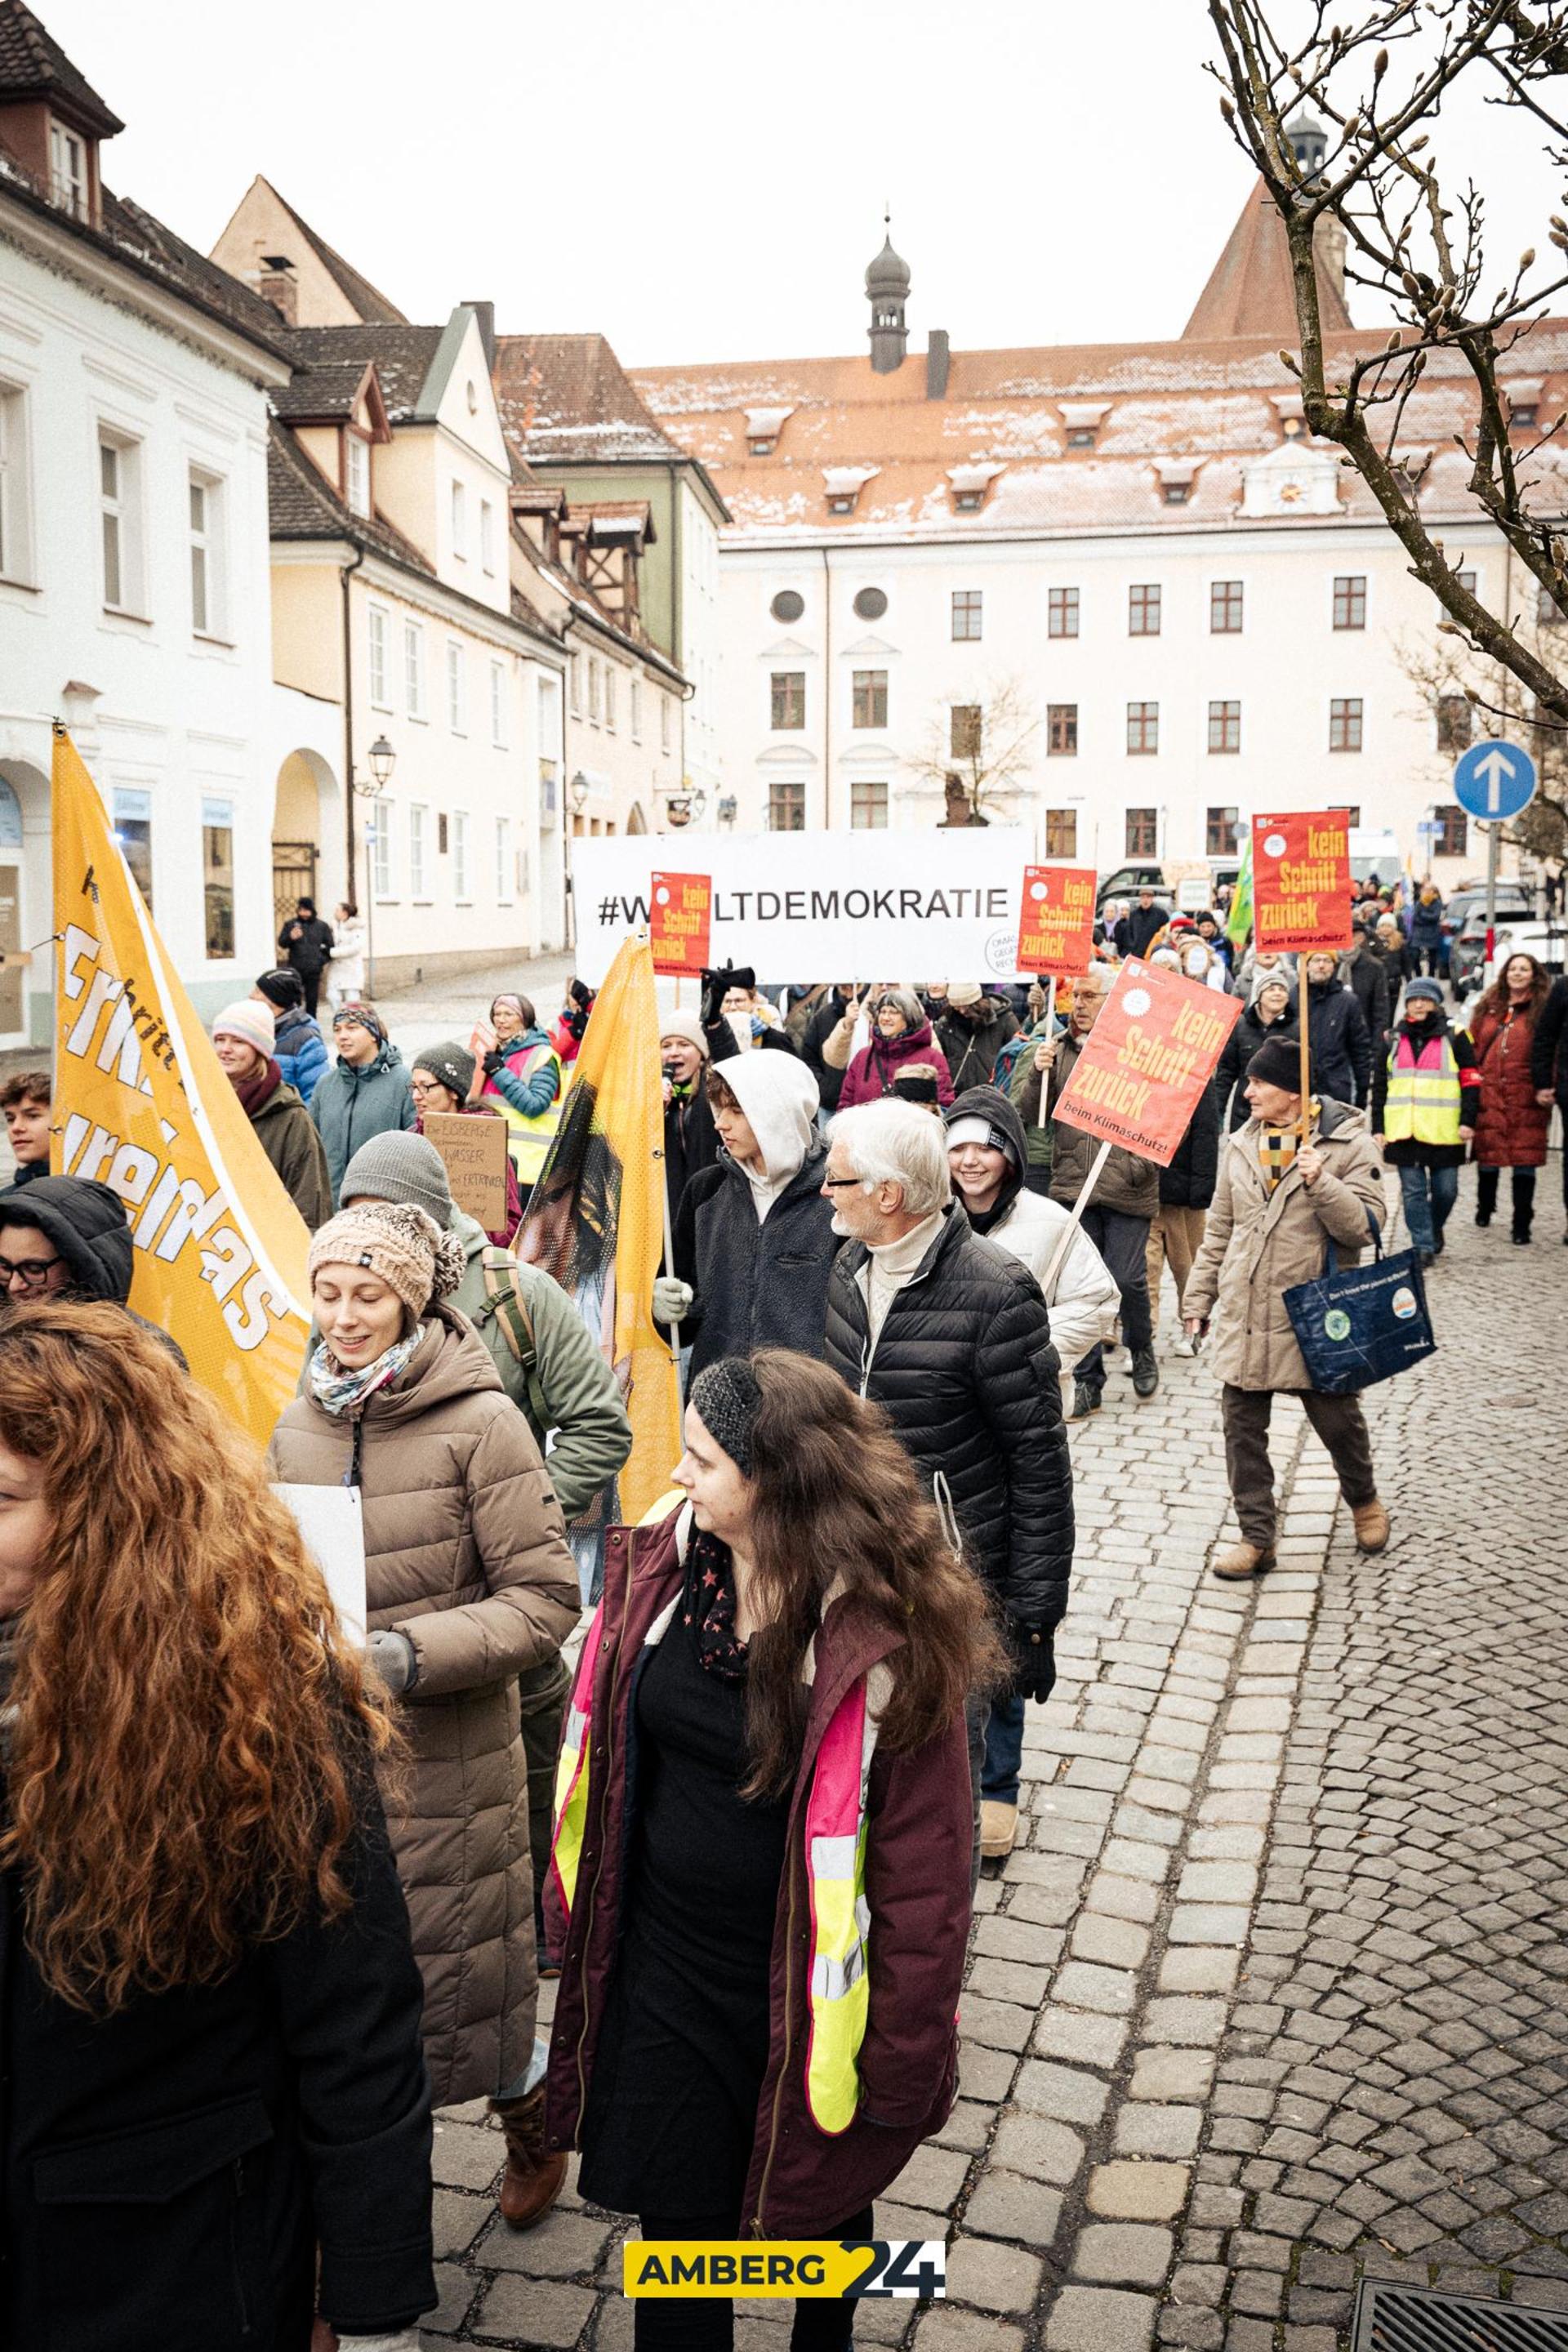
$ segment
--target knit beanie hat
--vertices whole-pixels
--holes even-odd
[[[948,1002],[956,1009],[965,1009],[977,1005],[982,1000],[984,990],[978,983],[967,982],[956,982],[949,984]]]
[[[214,1039],[224,1034],[238,1037],[265,1058],[271,1059],[275,1050],[275,1019],[270,1004],[247,999],[232,1005],[218,1014],[211,1025]]]
[[[419,1052],[415,1058],[415,1066],[426,1070],[462,1101],[467,1098],[477,1067],[475,1055],[458,1041],[448,1041]]]
[[[731,1357],[719,1360],[703,1370],[692,1383],[689,1402],[715,1441],[746,1477],[751,1475],[752,1465],[752,1436],[763,1397],[752,1366],[744,1359]]]
[[[289,966],[272,969],[259,975],[255,985],[277,1011],[285,1011],[296,1006],[302,1006],[304,1002],[304,986],[300,976]]]
[[[1442,987],[1436,980],[1429,978],[1417,978],[1408,983],[1405,992],[1406,1003],[1420,998],[1428,1001],[1441,1007],[1444,1002]]]
[[[1299,1038],[1283,1039],[1271,1036],[1266,1038],[1247,1064],[1247,1076],[1295,1095],[1300,1091],[1300,1050]]]
[[[358,1149],[346,1166],[339,1192],[343,1206],[358,1202],[406,1202],[422,1210],[443,1230],[449,1228],[454,1209],[446,1166],[435,1146],[424,1136],[395,1130],[375,1135]]]
[[[678,1036],[692,1045],[704,1060],[709,1059],[710,1050],[698,1015],[690,1011],[677,1009],[662,1019],[659,1031],[660,1042],[669,1036]]]
[[[412,1204],[361,1200],[329,1221],[314,1236],[307,1261],[310,1281],[322,1265],[338,1265],[373,1273],[390,1286],[416,1321],[434,1300],[447,1297],[458,1287],[466,1266],[466,1254],[455,1236],[442,1231],[424,1210]]]

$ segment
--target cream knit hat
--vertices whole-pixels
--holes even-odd
[[[330,1220],[314,1236],[308,1256],[308,1272],[312,1284],[319,1268],[330,1264],[372,1272],[394,1290],[415,1319],[423,1316],[433,1300],[447,1297],[460,1285],[467,1256],[456,1236],[443,1232],[425,1211],[409,1203],[362,1199]]]

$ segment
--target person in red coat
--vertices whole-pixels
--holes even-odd
[[[1511,1171],[1512,1241],[1521,1246],[1531,1240],[1537,1170],[1545,1162],[1552,1106],[1541,1103],[1531,1073],[1533,1030],[1552,986],[1551,976],[1533,956],[1520,952],[1510,956],[1498,978],[1479,1000],[1469,1025],[1481,1079],[1474,1150],[1479,1171],[1477,1223],[1489,1226],[1497,1207],[1501,1170]]]
[[[970,1917],[971,1811],[964,1703],[1005,1667],[979,1584],[953,1549],[888,1421],[822,1364],[784,1349],[713,1362],[693,1382],[677,1482],[686,1504],[658,1521],[608,1534],[603,1605],[584,1647],[563,1747],[553,1857],[544,1901],[550,1948],[563,1956],[546,2097],[549,2147],[582,2147],[581,2193],[595,2203],[639,2214],[643,2239],[869,2237],[872,2204],[950,2112],[955,2087],[957,2011]],[[638,2300],[635,2346],[728,2352],[733,2322],[728,2301]],[[850,2343],[854,2303],[805,2300],[796,2308],[796,2352],[832,2352]]]
[[[824,1045],[824,1058],[831,1066],[847,1069],[837,1103],[841,1110],[891,1094],[898,1073],[909,1063],[927,1064],[936,1070],[939,1103],[945,1109],[954,1099],[949,1064],[917,994],[911,988],[899,986],[881,989],[871,1003],[871,1042],[857,1053],[851,1053],[860,1002],[852,996],[842,1019]]]

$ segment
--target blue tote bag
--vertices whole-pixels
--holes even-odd
[[[1436,1350],[1417,1253],[1408,1250],[1384,1255],[1376,1222],[1368,1211],[1367,1221],[1375,1255],[1373,1263],[1339,1271],[1332,1244],[1329,1244],[1327,1268],[1321,1277],[1288,1288],[1282,1296],[1314,1390],[1331,1395],[1353,1392],[1408,1370]]]

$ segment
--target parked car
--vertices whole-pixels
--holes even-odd
[[[1447,950],[1448,977],[1452,994],[1458,1001],[1465,992],[1484,957],[1486,918],[1486,891],[1484,887],[1457,891],[1445,903],[1441,928]],[[1536,914],[1531,901],[1512,884],[1500,884],[1496,905],[1497,924],[1534,921]]]
[[[1163,898],[1169,898],[1169,888],[1163,866],[1157,862],[1126,863],[1103,878],[1097,888],[1095,911],[1101,912],[1110,898],[1134,898],[1141,888],[1150,887]]]
[[[1510,952],[1530,953],[1553,972],[1563,970],[1564,933],[1563,927],[1542,924],[1530,907],[1512,900],[1506,908],[1500,899],[1496,919],[1494,967],[1499,967]],[[1485,960],[1487,921],[1484,892],[1479,906],[1471,910],[1450,947],[1449,982],[1454,1000],[1460,1001],[1480,983]]]

